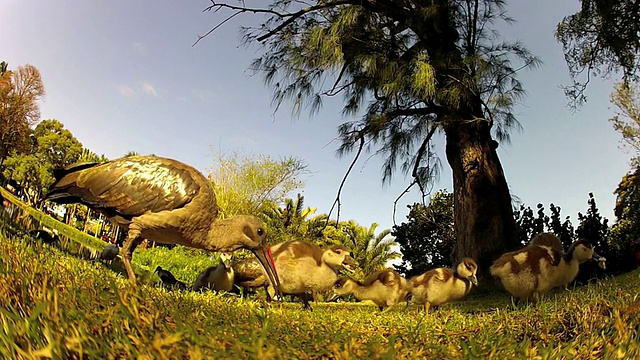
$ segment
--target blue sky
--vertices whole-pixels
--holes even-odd
[[[319,114],[294,119],[286,106],[275,114],[271,102],[271,90],[264,85],[261,76],[253,76],[246,70],[259,49],[240,45],[239,25],[256,20],[248,15],[230,22],[193,47],[198,34],[204,34],[221,19],[221,15],[201,12],[210,1],[71,1],[4,0],[0,17],[0,60],[8,61],[10,69],[29,63],[40,69],[47,94],[41,105],[42,119],[57,118],[90,150],[116,159],[131,150],[144,154],[152,153],[184,161],[207,173],[214,160],[213,153],[238,151],[282,157],[295,156],[306,161],[312,174],[305,177],[306,185],[303,192],[307,206],[318,207],[318,213],[328,213],[351,157],[340,159],[335,156],[336,127],[347,120],[340,115],[341,99],[327,101]],[[512,133],[512,144],[501,144],[498,151],[512,194],[528,205],[555,203],[577,226],[577,213],[586,211],[589,191],[594,193],[601,213],[613,223],[614,191],[621,178],[629,169],[630,154],[621,149],[618,135],[607,121],[614,113],[608,98],[614,81],[593,80],[588,91],[589,102],[576,113],[570,111],[560,86],[570,83],[560,46],[552,36],[556,23],[579,8],[579,0],[509,1],[509,14],[518,21],[514,26],[502,27],[502,34],[509,40],[520,40],[545,63],[540,68],[524,72],[520,75],[528,94],[515,111],[524,131]],[[393,226],[393,202],[409,182],[398,173],[390,186],[381,186],[379,158],[358,161],[343,190],[341,219],[353,219],[363,225],[379,222],[379,230]],[[398,223],[405,220],[408,205],[420,199],[415,190],[399,202],[395,219]],[[452,188],[452,179],[446,159],[442,156],[443,174],[433,190]],[[440,138],[438,152],[442,154],[444,141]]]

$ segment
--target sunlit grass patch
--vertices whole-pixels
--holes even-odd
[[[302,358],[396,358],[400,359],[497,358],[571,359],[576,358],[633,358],[639,356],[640,286],[639,271],[567,291],[555,291],[545,295],[539,304],[513,307],[507,294],[475,297],[443,306],[424,315],[415,304],[405,310],[403,303],[382,314],[372,303],[312,303],[313,311],[301,310],[301,303],[267,303],[256,298],[242,299],[235,295],[167,290],[151,283],[132,287],[125,276],[112,271],[101,263],[88,261],[46,244],[22,236],[2,234],[0,238],[0,330],[0,359],[51,357],[55,359],[84,358],[106,359],[111,358],[232,358]]]

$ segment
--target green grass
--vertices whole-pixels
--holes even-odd
[[[346,303],[316,304],[313,312],[301,311],[299,303],[271,304],[229,296],[165,290],[159,287],[144,285],[132,289],[126,278],[113,272],[100,263],[94,263],[71,255],[57,248],[23,237],[1,235],[0,240],[0,338],[0,359],[51,357],[55,359],[76,358],[147,358],[151,359],[198,358],[475,358],[631,358],[639,356],[640,282],[638,271],[570,291],[549,294],[539,305],[513,309],[507,296],[502,294],[481,298],[473,298],[445,306],[424,316],[411,307],[407,312],[400,306],[382,314],[373,305]]]
[[[125,277],[100,262],[93,262],[63,247],[46,245],[18,233],[0,230],[0,359],[71,358],[101,359],[120,358],[167,359],[281,358],[392,359],[452,359],[465,358],[568,359],[581,358],[629,359],[640,357],[640,270],[612,279],[595,283],[566,292],[551,292],[537,305],[514,308],[505,293],[472,297],[426,314],[418,313],[415,306],[406,311],[400,306],[381,314],[374,305],[362,303],[321,303],[313,305],[314,312],[302,311],[297,303],[266,303],[259,300],[242,300],[234,296],[180,291],[168,291],[149,281],[133,289]],[[210,258],[184,249],[157,249],[136,252],[134,259],[141,267],[166,266],[188,282]]]

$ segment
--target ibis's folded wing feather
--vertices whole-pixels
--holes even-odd
[[[198,172],[189,166],[173,160],[155,157],[133,156],[87,167],[80,167],[76,172],[72,169],[68,171],[51,186],[48,199],[62,203],[79,202],[112,215],[118,215],[128,218],[141,215],[148,212],[157,212],[176,209],[184,206],[193,199],[200,189],[198,182],[194,181],[193,176],[203,176]]]

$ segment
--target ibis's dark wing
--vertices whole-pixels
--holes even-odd
[[[131,156],[100,164],[82,164],[56,172],[57,181],[50,187],[47,199],[60,203],[81,203],[112,216],[118,215],[128,219],[149,212],[157,212],[167,210],[171,210],[182,207],[194,198],[200,189],[201,181],[196,181],[195,177],[204,177],[196,170],[190,166],[174,160],[150,156]]]

